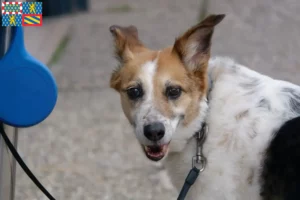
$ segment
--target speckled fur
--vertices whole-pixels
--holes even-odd
[[[300,97],[299,99],[300,87],[284,81],[276,80],[258,73],[238,64],[234,61],[228,58],[211,58],[209,64],[209,75],[212,80],[212,89],[209,95],[209,109],[206,118],[209,128],[203,151],[208,160],[207,167],[193,186],[188,195],[187,200],[196,200],[200,199],[211,200],[258,200],[262,199],[260,193],[262,185],[261,172],[265,156],[265,152],[274,135],[285,122],[300,115],[299,109]],[[164,161],[174,185],[180,189],[189,170],[190,170],[192,157],[195,153],[195,142],[192,138],[185,146],[180,148],[183,151],[170,153]]]

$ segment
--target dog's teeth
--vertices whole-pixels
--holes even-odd
[[[158,147],[153,147],[153,148],[150,146],[146,146],[145,144],[144,148],[146,153],[147,154],[152,157],[155,158],[155,157],[157,158],[162,157],[166,154],[168,147],[168,145],[162,145]]]

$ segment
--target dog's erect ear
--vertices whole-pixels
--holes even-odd
[[[136,27],[132,26],[124,27],[116,25],[113,25],[109,28],[114,38],[115,46],[115,55],[117,59],[121,62],[125,62],[128,60],[133,58],[135,53],[140,51],[143,49],[143,45],[139,39],[138,36],[138,32]]]
[[[196,71],[201,70],[201,67],[207,66],[208,61],[210,56],[210,52],[211,40],[215,26],[223,20],[226,15],[222,14],[220,15],[211,15],[207,17],[202,21],[196,25],[192,27],[180,37],[176,39],[173,49],[173,51],[178,55],[181,60],[189,70]]]

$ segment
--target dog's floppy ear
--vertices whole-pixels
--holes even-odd
[[[117,59],[121,62],[125,62],[133,58],[135,53],[141,51],[143,47],[143,45],[139,39],[138,36],[138,31],[136,27],[131,25],[131,26],[124,27],[116,25],[112,25],[109,29],[112,34],[114,38],[115,46],[115,55]]]
[[[215,26],[223,20],[225,16],[223,13],[219,15],[211,15],[207,17],[202,21],[196,25],[192,27],[176,40],[173,48],[173,52],[176,53],[187,68],[192,71],[197,71],[207,65],[210,55],[211,40]]]

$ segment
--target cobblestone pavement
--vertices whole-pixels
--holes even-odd
[[[128,25],[132,24],[138,26],[141,39],[151,48],[160,48],[173,43],[176,36],[198,20],[201,1],[197,0],[154,0],[150,1],[142,0],[131,0],[127,1],[115,0],[92,0],[91,12],[74,16],[74,22],[71,32],[71,39],[62,59],[51,69],[56,77],[60,90],[57,105],[52,114],[42,123],[34,127],[20,130],[19,143],[19,150],[25,161],[45,186],[59,200],[156,200],[175,199],[176,194],[173,188],[166,182],[164,171],[161,167],[152,165],[145,157],[139,147],[121,111],[118,95],[108,87],[109,76],[116,63],[113,58],[111,37],[108,28],[113,24]],[[213,45],[213,54],[229,55],[259,71],[284,79],[299,83],[300,61],[299,55],[300,45],[298,38],[300,34],[299,18],[296,12],[300,9],[298,0],[287,0],[283,1],[271,0],[262,1],[256,0],[251,1],[243,0],[210,0],[208,13],[217,12],[228,14],[226,20],[216,29]],[[18,167],[17,176],[16,200],[41,200],[46,199],[31,182],[25,174]]]

